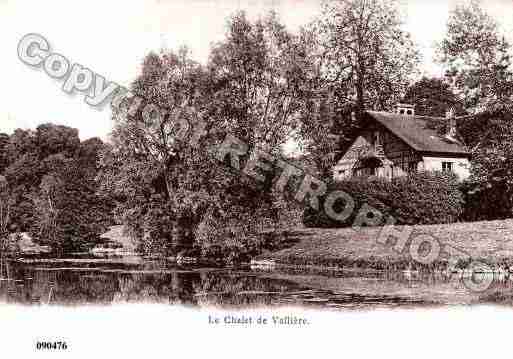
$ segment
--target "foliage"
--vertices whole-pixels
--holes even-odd
[[[242,11],[229,17],[225,39],[214,44],[207,65],[193,62],[186,47],[174,52],[149,53],[143,61],[140,74],[131,85],[131,91],[142,103],[132,109],[113,106],[114,127],[109,145],[96,138],[80,142],[77,129],[45,123],[34,130],[17,130],[10,136],[0,133],[0,176],[0,220],[0,236],[9,231],[32,231],[38,240],[62,252],[87,249],[98,241],[98,236],[111,222],[109,217],[113,212],[145,254],[170,255],[196,254],[228,263],[247,260],[264,249],[272,247],[279,240],[261,236],[262,232],[276,229],[281,221],[290,221],[289,199],[273,191],[272,177],[280,170],[272,167],[264,181],[257,181],[220,163],[215,157],[216,150],[228,133],[248,144],[248,154],[257,149],[280,156],[283,145],[293,138],[299,142],[308,171],[323,178],[329,177],[338,152],[359,128],[359,114],[365,110],[390,110],[398,100],[415,103],[419,115],[443,116],[448,108],[455,106],[457,116],[476,110],[485,110],[479,115],[458,120],[460,135],[473,152],[472,177],[462,187],[467,205],[462,218],[475,219],[510,216],[513,206],[512,174],[511,103],[513,91],[509,45],[500,34],[498,26],[474,1],[468,6],[459,6],[451,13],[446,37],[440,46],[440,61],[449,69],[446,79],[423,79],[408,87],[417,69],[419,54],[409,34],[405,32],[397,0],[339,0],[325,3],[321,16],[297,35],[289,33],[274,12],[252,23]],[[396,220],[398,224],[444,223],[456,221],[462,212],[462,195],[453,176],[427,172],[389,181],[382,179],[357,179],[331,184],[329,188],[349,192],[359,208],[366,203]],[[348,226],[354,221],[355,213],[344,223],[334,223],[325,216],[308,209],[304,213],[304,223],[311,226]],[[201,124],[205,125],[199,145],[188,143],[188,135]],[[442,132],[446,124],[442,121],[431,125]],[[144,110],[146,104],[156,105],[152,114]],[[184,118],[194,128],[181,128]]]
[[[466,210],[464,214],[464,220],[486,220],[510,218],[513,214],[513,183],[511,179],[513,172],[513,108],[506,106],[501,106],[473,117],[471,121],[467,122],[464,129],[467,136],[467,140],[472,146],[471,176],[462,187],[466,198]]]
[[[326,2],[321,18],[315,26],[320,34],[320,41],[325,52],[324,56],[325,60],[324,67],[329,79],[335,81],[341,81],[346,84],[348,95],[356,99],[357,109],[389,110],[405,91],[411,77],[415,72],[419,59],[419,54],[411,39],[410,34],[404,30],[402,21],[397,2],[392,0],[339,0],[332,2]]]
[[[238,206],[237,210],[233,210],[228,213],[223,213],[213,208],[206,214],[205,219],[198,227],[195,234],[198,239],[198,248],[202,257],[214,260],[219,263],[232,263],[248,262],[254,257],[263,251],[275,249],[281,246],[286,240],[285,234],[286,230],[279,225],[280,215],[284,213],[274,203],[270,206],[261,206],[252,212],[244,210],[243,206]]]
[[[428,116],[426,122],[429,127],[435,130],[441,135],[447,134],[447,122],[446,115],[448,110],[454,110],[454,115],[461,118],[456,120],[458,129],[458,134],[461,135],[461,129],[464,127],[465,136],[461,137],[465,144],[469,134],[468,131],[471,118],[464,117],[467,113],[464,107],[463,101],[452,91],[450,84],[442,79],[424,77],[409,87],[403,100],[403,102],[415,105],[415,114],[421,116]]]
[[[466,115],[466,112],[463,107],[462,100],[458,98],[451,88],[450,84],[439,78],[430,78],[424,77],[408,88],[402,102],[413,104],[415,105],[415,114],[420,116],[441,117],[445,117],[447,111],[453,108],[456,116]],[[439,123],[437,127],[443,127]]]
[[[167,210],[175,211],[171,205],[185,189],[181,185],[191,178],[187,166],[202,166],[199,156],[200,150],[190,149],[180,153],[176,133],[176,120],[180,117],[185,117],[192,122],[198,114],[191,106],[201,99],[197,96],[203,75],[203,69],[187,57],[187,52],[184,48],[179,54],[170,53],[161,55],[151,54],[144,61],[141,75],[137,78],[132,87],[134,93],[147,101],[160,106],[168,112],[165,116],[157,115],[154,119],[144,120],[142,111],[145,104],[134,114],[126,113],[113,108],[115,127],[111,137],[112,144],[102,153],[100,179],[102,193],[109,195],[116,201],[116,211],[117,219],[126,226],[128,234],[140,241],[141,248],[148,252],[160,251],[156,246],[159,242],[162,249],[166,249],[172,242],[182,240],[172,237],[176,216]],[[202,176],[199,172],[196,179],[201,180]],[[187,109],[183,104],[189,104]]]
[[[54,164],[54,170],[49,174],[44,176],[40,185],[40,191],[33,198],[35,206],[35,218],[34,233],[40,243],[50,245],[54,250],[62,252],[81,251],[89,249],[100,241],[99,235],[105,231],[111,223],[109,216],[111,208],[107,198],[99,198],[95,192],[94,179],[88,176],[86,167],[81,167],[78,162],[73,159],[68,159],[59,153],[58,158],[49,158]]]
[[[11,196],[9,192],[8,184],[6,178],[0,175],[0,240],[2,247],[4,243],[8,236],[9,225],[11,220],[12,210],[12,200]]]
[[[354,133],[360,126],[358,113],[364,110],[390,110],[402,96],[416,72],[419,61],[419,54],[409,35],[404,29],[397,2],[392,0],[339,0],[325,2],[321,16],[306,28],[302,29],[300,38],[302,46],[307,56],[302,77],[306,79],[303,89],[304,102],[301,111],[301,127],[297,134],[303,151],[312,156],[321,177],[329,176],[337,156],[336,152],[347,145]]]
[[[297,114],[304,101],[304,87],[308,84],[304,69],[309,65],[306,44],[298,37],[293,35],[281,24],[277,15],[273,12],[253,23],[248,20],[244,12],[239,12],[230,18],[225,40],[215,44],[212,49],[208,66],[209,85],[206,92],[212,96],[208,104],[209,108],[215,112],[208,115],[223,123],[219,129],[231,133],[252,147],[263,146],[272,152],[279,151],[281,145],[285,144],[291,134],[297,127]]]
[[[9,165],[6,148],[9,142],[9,135],[2,133],[0,133],[0,173],[3,173],[4,169]]]
[[[511,64],[510,45],[501,34],[498,24],[482,9],[477,1],[473,1],[468,5],[457,6],[449,19],[446,38],[440,46],[441,62],[449,68],[448,76],[453,82],[454,87],[465,100],[465,106],[477,113],[473,116],[458,121],[459,133],[472,152],[471,177],[461,186],[465,195],[466,207],[463,216],[465,220],[483,220],[499,219],[511,217],[513,210],[513,192],[511,182],[511,158],[513,132],[512,127],[513,74]]]
[[[465,100],[465,105],[467,109],[487,108],[496,103],[503,103],[510,100],[513,93],[513,82],[511,64],[510,45],[500,33],[500,29],[495,20],[484,11],[478,0],[473,0],[468,4],[457,5],[452,12],[447,25],[447,33],[445,38],[439,46],[440,62],[448,68],[447,76],[460,96]]]
[[[224,248],[230,246],[233,250],[232,258],[247,247],[261,227],[247,226],[245,222],[257,212],[265,219],[277,219],[270,181],[259,183],[245,175],[230,170],[216,159],[215,150],[222,142],[226,134],[232,134],[247,144],[251,153],[257,147],[269,152],[278,153],[294,128],[300,101],[299,88],[303,82],[299,74],[301,67],[301,54],[296,45],[296,38],[289,34],[274,14],[252,24],[243,13],[237,13],[229,20],[226,40],[214,45],[208,65],[204,67],[190,60],[186,48],[177,53],[151,54],[144,60],[141,75],[133,82],[132,90],[135,95],[160,106],[167,114],[146,120],[142,108],[132,114],[114,109],[115,128],[112,135],[112,143],[102,155],[102,170],[100,174],[102,190],[116,200],[116,215],[125,224],[130,235],[138,239],[144,252],[174,255],[214,245]],[[201,120],[205,125],[206,132],[199,146],[191,145],[180,139],[174,127],[180,118],[185,118],[195,127]],[[213,217],[218,224],[227,224],[225,228],[210,231],[206,237],[199,228],[206,228]]]
[[[46,175],[42,178],[40,186],[41,192],[39,197],[34,197],[35,215],[37,219],[36,222],[36,226],[39,227],[39,237],[45,242],[59,249],[61,249],[60,237],[62,237],[62,228],[57,223],[58,219],[63,218],[60,216],[61,212],[57,202],[60,198],[57,197],[63,192],[63,185],[59,178],[53,175]]]
[[[7,192],[11,199],[9,232],[31,232],[39,242],[51,245],[57,251],[74,251],[88,248],[96,243],[100,234],[105,230],[111,210],[108,200],[98,197],[96,193],[97,185],[96,181],[98,153],[104,145],[100,139],[91,139],[81,142],[78,136],[78,131],[69,127],[50,124],[42,124],[35,130],[17,130],[9,137],[4,147],[7,166],[2,173],[8,181]]]
[[[324,212],[318,212],[308,208],[304,212],[304,224],[309,227],[348,227],[352,225],[362,206],[367,205],[379,211],[385,219],[391,216],[395,219],[395,223],[405,225],[453,223],[457,221],[463,209],[463,198],[458,186],[457,177],[452,174],[437,172],[423,172],[408,176],[398,177],[391,180],[380,178],[354,178],[349,180],[332,183],[328,192],[337,190],[346,192],[352,197],[355,203],[355,209],[349,218],[343,222],[338,222],[330,219]],[[342,211],[346,203],[335,203],[335,211]],[[380,224],[384,224],[383,220]]]

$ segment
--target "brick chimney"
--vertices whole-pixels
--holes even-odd
[[[409,116],[414,116],[415,114],[415,105],[409,104],[398,103],[397,105],[396,103],[396,113],[399,114]]]

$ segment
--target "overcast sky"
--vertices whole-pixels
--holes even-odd
[[[50,42],[51,49],[64,55],[73,62],[77,62],[104,76],[109,80],[127,86],[136,76],[143,58],[150,50],[158,50],[163,47],[174,49],[185,43],[192,49],[193,57],[202,62],[206,61],[211,43],[223,39],[227,17],[238,9],[245,9],[252,16],[258,16],[273,8],[278,11],[283,21],[293,32],[319,13],[319,2],[315,0],[188,0],[52,1],[0,0],[0,43],[2,47],[0,61],[0,96],[0,132],[10,133],[16,128],[35,128],[39,123],[52,122],[78,128],[82,139],[98,136],[105,139],[111,128],[110,109],[97,110],[84,103],[82,93],[71,97],[61,91],[62,83],[49,77],[45,72],[35,70],[22,63],[17,56],[17,44],[26,33],[40,33]],[[449,11],[457,0],[404,0],[403,10],[406,16],[407,27],[420,47],[424,58],[422,68],[425,74],[439,76],[443,71],[433,62],[434,44],[443,38]],[[484,7],[498,20],[509,40],[513,43],[513,0],[483,0]]]

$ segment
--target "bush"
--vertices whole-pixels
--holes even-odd
[[[507,182],[503,180],[498,180],[489,185],[467,181],[461,184],[461,190],[463,194],[465,205],[462,215],[462,220],[467,221],[480,221],[501,220],[513,217],[513,205],[511,196],[507,194],[511,192]]]
[[[287,232],[272,220],[266,217],[267,209],[261,209],[251,213],[236,210],[231,213],[220,213],[211,207],[195,231],[195,241],[194,246],[198,249],[201,259],[207,262],[215,262],[219,264],[249,263],[251,259],[265,251],[281,249],[287,242]]]
[[[377,210],[387,219],[390,215],[396,220],[396,224],[406,225],[451,223],[458,220],[463,210],[463,196],[458,186],[457,177],[453,174],[449,174],[438,172],[424,172],[396,178],[392,180],[374,177],[368,178],[354,178],[344,181],[330,183],[328,193],[332,191],[344,191],[352,197],[355,203],[355,208],[352,214],[345,221],[341,222],[331,219],[323,211],[316,211],[309,207],[305,209],[303,216],[303,224],[308,227],[323,227],[327,228],[348,227],[353,224],[359,211],[365,204]],[[342,201],[335,203],[334,211],[341,211],[345,205]],[[321,198],[320,203],[323,209],[325,198]]]

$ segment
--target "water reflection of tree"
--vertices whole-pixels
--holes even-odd
[[[291,290],[294,285],[287,281],[267,279],[246,273],[201,270],[195,271],[173,271],[165,270],[161,273],[144,271],[138,272],[97,271],[93,269],[55,270],[51,268],[37,268],[20,265],[9,266],[10,276],[23,281],[0,281],[0,301],[30,304],[44,304],[75,305],[123,303],[146,303],[179,304],[193,306],[244,306],[267,305],[275,303],[279,300],[280,294]]]
[[[114,294],[117,290],[117,284],[112,276],[95,275],[78,271],[62,271],[41,270],[34,271],[31,291],[35,299],[45,304],[58,304],[62,305],[75,304],[107,304],[111,302]]]
[[[439,300],[443,303],[449,298],[457,297],[470,303],[492,302],[513,305],[513,280],[507,279],[495,282],[489,290],[478,295],[468,292],[456,274],[449,278],[442,273],[410,273],[407,277],[403,272],[375,274],[376,280],[369,281],[357,274],[319,273],[313,277],[295,272],[284,274],[284,279],[278,279],[277,274],[253,273],[219,270],[172,270],[157,266],[142,267],[139,272],[122,270],[111,266],[103,270],[82,268],[67,269],[47,268],[23,265],[18,263],[5,261],[1,264],[0,301],[5,303],[30,304],[84,305],[93,304],[138,303],[178,304],[192,306],[246,307],[288,304],[302,304],[305,298],[313,297],[337,302],[354,303],[365,300],[367,304],[386,300],[398,300],[398,305],[405,305],[400,300],[409,299],[422,295],[427,299]],[[328,283],[324,285],[321,278],[331,281],[340,280],[340,289],[333,292],[321,289],[330,287]],[[308,281],[313,280],[315,285]]]
[[[201,277],[201,282],[197,285],[196,290],[198,298],[198,304],[203,305],[234,306],[252,306],[269,305],[275,303],[280,294],[291,290],[291,283],[287,281],[275,280],[271,280],[252,275],[232,273],[220,274],[213,272],[203,273]]]
[[[270,304],[277,293],[280,293],[291,287],[276,281],[263,280],[257,277],[249,277],[245,275],[228,274],[216,272],[178,272],[163,274],[130,274],[118,276],[119,292],[114,295],[114,303],[128,302],[133,303],[146,302],[200,306],[205,305],[240,306],[247,306],[263,304]]]
[[[171,304],[196,305],[193,287],[199,276],[195,273],[184,273],[174,272],[176,273],[153,274],[137,273],[118,275],[118,282],[119,290],[114,297],[114,302],[118,303],[123,302],[133,302],[137,303],[144,302]]]

